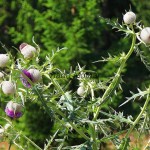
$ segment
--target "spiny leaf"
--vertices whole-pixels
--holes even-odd
[[[147,59],[147,55],[146,57],[144,53],[141,49],[139,49],[138,45],[135,45],[135,51],[137,55],[138,56],[139,56],[142,62],[149,71],[150,71],[150,62],[148,58]]]
[[[131,117],[127,117],[129,118],[127,119],[124,117],[122,112],[116,113],[114,114],[116,115],[111,114],[101,111],[99,112],[102,113],[102,114],[114,119],[121,121],[119,122],[124,122],[128,124],[132,124],[133,122],[131,119]]]
[[[132,33],[134,32],[130,30],[128,26],[119,24],[118,20],[113,21],[107,18],[103,18],[102,16],[98,16],[101,17],[99,18],[103,20],[108,24],[112,26],[112,29],[117,29],[118,31],[125,32],[126,36],[127,36],[131,33]]]
[[[127,97],[127,100],[118,107],[120,107],[132,100],[134,100],[139,97],[140,98],[144,97],[145,95],[149,94],[149,90],[143,91],[142,92],[139,88],[138,91],[139,93],[136,94],[132,92],[129,92],[133,95],[131,97]]]

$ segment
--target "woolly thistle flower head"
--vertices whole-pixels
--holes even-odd
[[[0,67],[6,67],[8,63],[9,59],[9,56],[6,54],[0,54]]]
[[[133,24],[135,22],[136,18],[135,12],[134,14],[132,11],[130,11],[126,13],[123,17],[124,22],[127,24]]]
[[[35,47],[32,46],[26,43],[22,43],[19,47],[19,48],[21,52],[25,59],[26,58],[31,58],[35,56],[33,55],[35,55],[37,51],[36,51]]]
[[[9,94],[13,94],[17,91],[16,90],[14,83],[10,81],[3,81],[1,85],[3,93],[7,95]]]
[[[38,82],[41,78],[40,71],[36,69],[31,69],[27,70],[23,70],[22,73],[34,83]],[[24,78],[22,74],[21,76],[21,80],[24,86],[28,88],[32,87],[31,86],[31,85],[25,77]]]
[[[22,105],[12,101],[9,101],[7,104],[5,109],[6,115],[12,118],[20,118],[22,115],[22,109],[23,109]]]

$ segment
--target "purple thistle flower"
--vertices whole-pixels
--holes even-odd
[[[5,111],[6,115],[12,118],[20,118],[22,115],[22,105],[12,101],[9,101],[6,106]]]
[[[28,79],[25,79],[21,74],[21,77],[20,78],[22,82],[25,87],[30,88],[31,86],[31,84],[26,80]],[[23,70],[22,73],[32,81],[33,81],[33,78],[30,72],[26,70]]]

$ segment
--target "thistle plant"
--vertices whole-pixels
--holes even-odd
[[[118,101],[118,108],[130,101],[134,101],[138,98],[142,98],[144,105],[139,107],[142,109],[134,121],[133,116],[124,116],[123,112],[118,112],[114,110],[105,110],[106,105],[111,105],[111,100],[115,93],[117,97],[123,80],[122,77],[123,71],[130,56],[135,52],[143,59],[142,51],[139,47],[143,45],[149,48],[150,38],[150,27],[144,27],[141,23],[136,21],[136,13],[129,11],[124,15],[122,25],[117,21],[113,21],[100,17],[103,21],[112,26],[112,28],[120,32],[124,33],[125,37],[131,40],[131,46],[127,53],[123,52],[117,56],[110,56],[96,62],[107,61],[112,61],[118,64],[119,66],[113,77],[106,80],[101,80],[101,77],[97,76],[93,77],[96,71],[86,70],[85,67],[81,67],[79,64],[74,71],[63,71],[55,66],[54,61],[55,58],[59,52],[67,48],[58,49],[50,55],[47,55],[44,61],[40,63],[40,53],[41,55],[40,47],[33,41],[34,46],[24,43],[21,44],[18,50],[18,58],[14,58],[9,52],[6,47],[2,45],[6,51],[7,54],[1,54],[0,64],[1,70],[0,74],[2,94],[4,97],[8,96],[10,100],[6,102],[3,98],[3,102],[7,103],[5,110],[7,117],[0,117],[6,122],[6,126],[0,128],[0,140],[10,140],[10,145],[15,144],[20,149],[28,149],[20,143],[20,139],[24,138],[29,143],[34,146],[34,149],[44,150],[53,149],[68,149],[79,150],[77,149],[99,150],[103,143],[111,142],[115,147],[117,149],[122,150],[126,150],[130,149],[130,134],[137,131],[141,134],[145,131],[149,132],[150,128],[149,116],[149,112],[148,108],[150,99],[149,95],[150,93],[150,86],[149,86],[143,90],[138,89],[138,93],[132,93],[131,97],[128,97],[121,105]],[[40,147],[26,136],[22,134],[22,132],[17,130],[13,120],[23,116],[26,103],[32,103],[33,100],[39,102],[41,106],[47,114],[54,122],[54,127],[56,124],[56,129],[54,134],[49,136],[51,137],[45,141],[44,147]],[[72,78],[77,78],[78,89],[75,91],[68,89]],[[76,145],[71,145],[67,144],[68,139],[72,139],[82,139],[80,143]],[[142,61],[149,69],[149,65],[146,60],[146,55]],[[144,147],[145,150],[150,148],[148,142]],[[123,135],[123,139],[119,137]]]

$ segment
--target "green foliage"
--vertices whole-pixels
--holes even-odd
[[[49,133],[53,132],[56,137],[60,138],[60,147],[81,149],[91,148],[90,142],[85,142],[81,136],[76,135],[74,130],[64,129],[58,125],[63,131],[64,134],[60,135],[60,131],[56,132],[58,127],[50,127],[46,125],[52,124],[51,119],[55,116],[54,113],[57,113],[57,110],[53,111],[55,105],[54,101],[59,101],[59,109],[62,105],[62,111],[66,110],[66,114],[68,117],[67,124],[69,127],[69,121],[75,121],[79,125],[83,123],[86,125],[81,130],[88,134],[86,130],[87,125],[99,123],[100,134],[105,135],[101,141],[107,141],[112,139],[116,136],[111,136],[111,126],[105,128],[107,123],[97,120],[97,123],[90,120],[92,110],[91,106],[94,104],[95,106],[100,105],[103,99],[101,98],[110,83],[112,82],[116,72],[121,63],[121,58],[126,52],[127,54],[131,42],[130,38],[126,38],[122,39],[123,36],[116,32],[117,28],[121,31],[127,31],[126,35],[130,34],[130,30],[126,29],[126,25],[121,25],[122,15],[123,11],[128,8],[130,3],[134,11],[138,12],[138,18],[142,20],[147,27],[149,23],[149,2],[147,1],[142,2],[136,0],[126,1],[117,0],[113,1],[92,0],[80,1],[73,0],[62,2],[61,1],[43,0],[32,1],[26,0],[22,1],[16,0],[9,1],[11,2],[0,1],[0,13],[2,14],[0,18],[1,35],[0,40],[7,45],[8,49],[16,53],[16,49],[12,49],[12,45],[16,47],[23,42],[31,43],[32,38],[34,37],[36,42],[40,45],[41,51],[41,55],[40,64],[46,60],[49,63],[53,57],[52,55],[45,57],[47,54],[51,54],[52,50],[56,51],[56,47],[67,47],[68,50],[61,51],[53,60],[53,63],[47,66],[42,67],[42,69],[46,68],[49,72],[44,74],[43,83],[47,83],[51,77],[49,73],[58,73],[59,71],[64,69],[69,70],[71,64],[74,69],[78,62],[82,65],[86,65],[86,69],[95,70],[99,75],[99,79],[102,81],[92,83],[92,87],[95,91],[96,98],[91,102],[91,96],[89,96],[92,92],[89,84],[87,87],[87,96],[86,101],[77,97],[75,93],[79,81],[72,79],[69,81],[66,79],[55,80],[51,81],[52,83],[46,85],[42,92],[48,93],[48,91],[52,94],[48,97],[52,99],[48,105],[48,112],[51,118],[47,116],[44,118],[38,116],[45,116],[43,112],[44,104],[42,108],[40,106],[45,103],[39,96],[37,104],[27,104],[25,108],[31,112],[25,111],[24,118],[19,121],[18,128],[23,128],[27,129],[23,133],[28,136],[32,135],[31,139],[37,142],[43,148],[42,144],[45,138],[48,138]],[[110,109],[110,104],[112,110],[115,109],[124,110],[126,114],[132,113],[135,118],[139,110],[139,105],[143,103],[140,101],[133,104],[129,103],[124,107],[118,108],[118,102],[120,104],[126,101],[124,97],[130,97],[127,101],[138,99],[144,93],[140,93],[149,85],[149,72],[145,69],[144,65],[149,69],[149,50],[143,45],[137,46],[136,52],[139,58],[131,57],[122,70],[123,76],[120,76],[117,81],[114,82],[113,87],[108,95],[109,101],[103,104],[103,109],[107,111]],[[145,120],[149,120],[145,112],[141,123],[143,128],[150,128],[145,122]],[[107,124],[118,126],[117,117],[115,118],[108,116],[114,118]],[[142,90],[133,96],[129,93],[129,89],[135,93],[138,86]],[[82,145],[76,146],[67,146],[69,145],[74,144],[75,138]],[[122,146],[127,147],[129,142],[126,138]],[[123,82],[122,89],[118,89],[118,84]],[[100,60],[103,55],[102,62],[92,63],[93,61]],[[32,62],[29,62],[23,66],[26,68]],[[1,108],[4,110],[6,102],[2,104]],[[62,119],[58,117],[58,120],[54,122],[56,124]],[[111,19],[112,20],[106,19],[98,16],[103,16]],[[64,136],[66,132],[69,133],[69,137]],[[43,123],[42,129],[39,125],[42,121]],[[69,93],[73,94],[73,96],[68,98]],[[0,119],[0,125],[5,123]],[[32,93],[37,94],[35,88]],[[86,113],[87,109],[91,111],[90,113]],[[111,31],[111,25],[112,25],[114,31]],[[116,22],[116,17],[120,20]],[[82,105],[78,109],[78,104]],[[109,25],[106,27],[106,21]],[[3,112],[2,110],[2,116],[5,116]],[[140,61],[141,58],[144,66]],[[82,120],[78,119],[82,116]],[[122,121],[120,117],[118,121]],[[85,85],[88,82],[84,81]],[[37,87],[41,90],[42,87]],[[71,89],[68,91],[68,86]],[[55,146],[56,143],[51,143]],[[60,69],[56,70],[58,66]],[[13,76],[16,74],[14,71]],[[117,93],[117,96],[113,93]],[[9,100],[7,96],[5,98]],[[89,106],[86,108],[83,106]],[[31,122],[37,122],[34,124]],[[140,130],[142,133],[143,129]],[[14,80],[18,78],[17,76]]]

